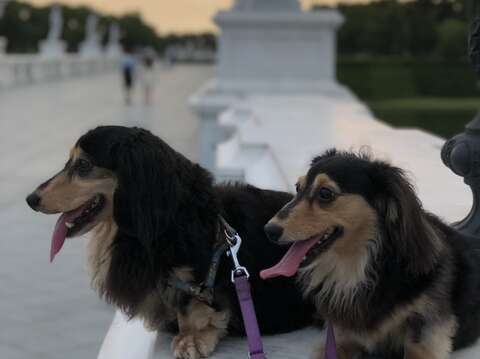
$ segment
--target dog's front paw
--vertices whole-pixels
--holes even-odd
[[[201,356],[196,346],[194,336],[190,334],[179,334],[173,338],[171,347],[175,358],[178,359],[197,359]]]
[[[205,329],[207,330],[200,331],[193,334],[192,333],[184,334],[180,333],[172,340],[172,351],[176,359],[195,359],[209,357],[213,352],[218,344],[219,336],[218,330],[214,329]]]

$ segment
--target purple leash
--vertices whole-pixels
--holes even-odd
[[[251,288],[248,280],[249,274],[246,268],[240,265],[237,255],[242,241],[239,235],[230,227],[226,226],[225,233],[227,241],[230,247],[228,253],[228,255],[232,258],[234,269],[232,270],[231,277],[232,283],[234,283],[241,310],[249,348],[249,358],[254,359],[267,359],[263,349],[262,340],[255,312],[254,305],[251,294]]]
[[[254,305],[251,294],[251,288],[248,280],[249,274],[246,268],[240,265],[238,258],[238,254],[242,241],[237,232],[221,217],[220,218],[225,228],[224,232],[228,243],[230,247],[228,253],[232,259],[234,268],[231,274],[231,279],[235,286],[240,306],[247,338],[249,350],[249,358],[254,359],[267,359],[266,354],[264,353],[262,340],[255,312]],[[330,322],[327,322],[327,329],[325,353],[325,359],[337,359],[336,349],[336,345],[333,327]]]
[[[234,281],[240,305],[249,347],[249,357],[252,359],[265,359],[267,358],[263,350],[263,346],[261,336],[258,325],[253,302],[252,300],[250,286],[247,274],[242,272],[239,276],[235,275]]]
[[[337,359],[336,346],[336,342],[333,327],[331,323],[327,322],[326,326],[327,326],[326,330],[327,330],[326,338],[325,355],[325,359]]]

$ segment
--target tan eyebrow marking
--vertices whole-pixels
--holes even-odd
[[[306,182],[306,176],[300,176],[297,181],[297,186],[298,184],[299,189],[301,189],[305,186]]]
[[[82,150],[80,148],[76,147],[75,147],[70,150],[70,159],[74,159],[78,158],[82,156]]]
[[[330,178],[327,174],[322,173],[322,174],[317,175],[311,186],[311,189],[309,195],[311,199],[315,194],[318,188],[323,187],[327,187],[331,189],[337,193],[341,192],[340,188],[337,183]]]

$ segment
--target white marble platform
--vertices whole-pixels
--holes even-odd
[[[117,311],[100,353],[97,359],[174,359],[169,347],[173,336],[167,334],[157,335],[152,332],[146,332],[140,320],[132,320],[128,322],[122,314]],[[314,328],[308,328],[291,333],[274,336],[263,336],[265,350],[269,359],[305,359],[310,357],[311,350],[318,342],[322,336],[322,332]],[[219,345],[216,352],[209,358],[213,359],[239,359],[248,357],[245,340],[240,338],[225,338]],[[480,343],[475,346],[458,352],[453,355],[451,359],[478,359],[480,351]]]

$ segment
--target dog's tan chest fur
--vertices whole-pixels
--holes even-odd
[[[111,256],[110,250],[116,234],[117,232],[117,227],[113,220],[102,222],[94,229],[93,237],[90,240],[87,247],[88,257],[88,267],[91,280],[91,284],[94,289],[101,294],[103,293],[109,269],[110,268]]]

